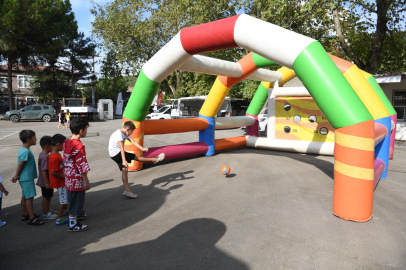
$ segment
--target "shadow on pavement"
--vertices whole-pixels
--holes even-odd
[[[194,176],[189,177],[185,177],[185,174],[189,174],[195,172],[193,170],[182,172],[167,175],[154,179],[149,186],[156,186],[162,183],[166,183],[160,187],[164,187],[171,183],[175,181],[178,181],[190,179],[194,178]]]
[[[170,195],[172,190],[180,188],[182,184],[174,185],[167,189],[157,188],[152,185],[167,182],[164,186],[173,181],[177,181],[178,175],[170,175],[153,180],[153,184],[148,186],[133,185],[132,190],[139,195],[139,199],[132,199],[122,196],[122,187],[87,192],[86,197],[85,209],[89,218],[80,222],[89,226],[89,230],[85,232],[71,233],[67,232],[67,226],[55,226],[54,220],[47,220],[45,225],[37,227],[28,225],[20,221],[21,211],[20,205],[16,205],[2,209],[2,219],[7,221],[7,225],[1,228],[0,263],[0,269],[69,269],[73,267],[80,269],[85,267],[91,269],[168,269],[204,269],[248,269],[243,263],[216,248],[215,245],[226,232],[225,224],[217,220],[204,218],[185,221],[174,227],[156,239],[134,244],[126,237],[132,231],[119,232],[128,228],[147,218],[154,213],[165,203],[166,197]],[[37,195],[34,201],[34,211],[40,214],[42,209],[41,205],[42,197]],[[103,250],[103,246],[97,242],[109,241],[120,247]],[[59,199],[55,192],[51,205],[52,209],[57,209]],[[93,187],[112,182],[113,178],[92,183]],[[95,245],[103,251],[91,251]],[[180,175],[181,180],[193,178]],[[136,231],[135,234],[148,233]],[[193,173],[188,171],[184,173]]]

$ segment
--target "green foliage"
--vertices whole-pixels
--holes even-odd
[[[339,0],[332,1],[328,0],[311,0],[307,1],[295,0],[255,0],[251,1],[241,1],[244,11],[250,15],[315,39],[321,42],[326,51],[345,59],[354,62],[360,68],[372,73],[379,71],[398,71],[406,69],[405,55],[406,39],[405,24],[406,4],[404,0],[393,1],[381,0],[370,1],[360,0],[343,1]]]
[[[306,1],[296,0],[234,0],[230,1],[196,0],[114,0],[103,6],[93,3],[92,13],[96,16],[93,25],[93,35],[103,41],[104,48],[115,52],[115,56],[121,66],[126,68],[133,74],[137,74],[144,63],[148,60],[183,28],[229,17],[242,12],[318,40],[328,52],[355,63],[361,68],[369,72],[405,70],[406,43],[405,34],[405,0],[392,1],[378,0],[374,1],[356,0],[345,1],[313,0]],[[216,76],[175,71],[162,81],[160,88],[168,98],[185,96],[204,95],[210,91]],[[258,82],[246,80],[231,88],[229,96],[251,98],[258,87]],[[238,48],[207,53],[203,55],[236,62],[249,52],[243,49]]]
[[[65,36],[77,28],[71,8],[70,2],[61,0],[4,0],[0,2],[0,53],[3,59],[7,59],[9,67],[12,65],[17,66],[21,65],[30,68],[36,67],[40,63],[46,62],[52,65],[56,60],[63,46],[63,41]],[[12,109],[14,102],[12,102],[12,91],[10,90],[9,98],[11,109]],[[11,71],[8,72],[9,89],[11,89]]]
[[[237,2],[224,0],[217,1],[209,0],[198,1],[194,0],[165,1],[161,0],[149,0],[145,1],[137,0],[115,0],[103,6],[94,3],[92,13],[96,16],[93,24],[93,35],[103,41],[103,45],[107,50],[114,51],[121,66],[126,68],[131,74],[138,74],[143,64],[149,59],[163,46],[169,41],[183,28],[201,24],[229,17],[235,15],[238,9]],[[216,76],[200,74],[191,74],[187,72],[175,71],[161,83],[161,89],[169,96],[183,96],[208,93]],[[245,50],[239,48],[222,51],[206,53],[205,55],[235,62],[246,54]]]
[[[73,97],[75,92],[75,86],[76,82],[82,79],[89,79],[91,64],[86,60],[89,60],[94,52],[97,45],[93,43],[90,38],[85,38],[84,33],[80,32],[74,31],[67,36],[65,40],[65,48],[63,56],[66,57],[62,61],[61,67],[66,70],[70,70],[70,78]]]

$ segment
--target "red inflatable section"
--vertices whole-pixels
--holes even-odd
[[[157,156],[161,153],[165,153],[165,160],[178,159],[192,156],[206,154],[209,149],[206,143],[202,142],[196,142],[190,143],[183,144],[149,148],[148,152],[144,152],[144,157],[153,158]]]
[[[181,42],[183,47],[186,52],[192,55],[206,52],[226,49],[231,48],[238,47],[234,40],[234,29],[236,21],[240,15],[208,23],[187,28],[183,28],[180,33]]]

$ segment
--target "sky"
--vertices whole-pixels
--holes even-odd
[[[91,14],[90,10],[92,7],[90,0],[70,0],[72,6],[72,10],[74,13],[79,27],[78,31],[84,33],[86,37],[91,37],[91,32],[92,28],[91,24],[95,17]],[[95,68],[95,72],[97,76],[100,76],[99,72],[100,70],[100,64],[96,61]],[[109,0],[92,0],[100,5],[105,5]],[[99,52],[99,56],[104,56],[104,52]],[[94,61],[102,59],[101,57],[97,57]]]

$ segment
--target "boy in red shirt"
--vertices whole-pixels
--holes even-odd
[[[63,150],[63,144],[66,139],[64,135],[59,134],[55,134],[51,139],[51,143],[53,147],[53,149],[49,157],[49,171],[50,187],[58,189],[60,205],[59,205],[56,223],[56,226],[65,225],[63,224],[68,224],[68,221],[63,218],[64,211],[67,211],[68,202],[68,193],[65,185],[64,168],[63,170],[62,158],[59,152]]]
[[[69,208],[69,223],[68,232],[78,232],[87,230],[89,226],[77,223],[77,219],[86,219],[87,215],[82,211],[85,199],[85,190],[90,190],[90,184],[87,175],[87,173],[90,169],[87,161],[85,148],[80,139],[86,137],[87,131],[89,125],[88,121],[82,118],[72,119],[70,127],[72,133],[72,137],[66,140],[63,145],[63,163],[65,170],[65,185],[68,192]]]

